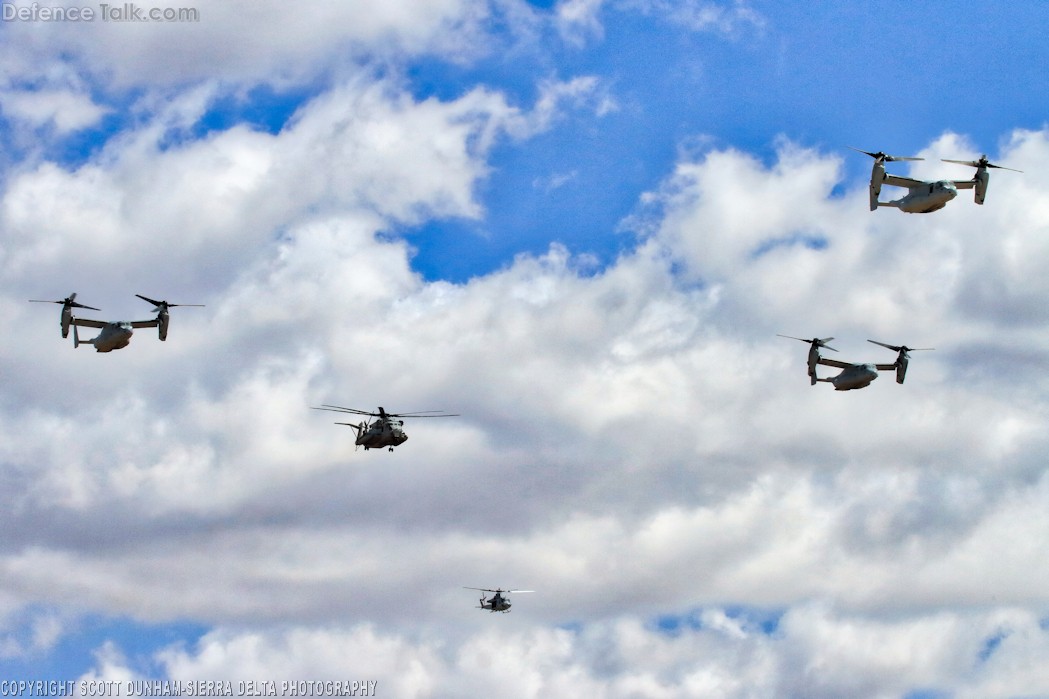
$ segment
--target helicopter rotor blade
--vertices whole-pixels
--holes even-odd
[[[378,413],[328,404],[323,404],[319,407],[315,407],[311,406],[311,409],[323,410],[361,415],[380,418],[384,417],[389,418],[412,418],[435,417],[444,417],[459,416],[459,414],[449,414],[439,410],[421,411],[405,413],[390,413],[383,410]]]
[[[315,407],[311,406],[311,409],[322,410],[355,414],[368,416],[371,417],[378,417],[378,414],[361,410],[326,404],[322,404],[322,407]]]
[[[535,590],[524,590],[510,589],[504,590],[501,588],[494,589],[488,588],[479,588],[467,586],[463,586],[464,589],[470,589],[484,592],[501,593],[507,594],[514,593],[531,593]]]

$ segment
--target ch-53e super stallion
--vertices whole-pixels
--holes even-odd
[[[441,411],[424,411],[400,414],[388,413],[380,406],[377,413],[326,404],[313,409],[345,413],[377,418],[374,422],[364,420],[357,424],[345,422],[334,423],[353,427],[356,433],[355,449],[363,446],[365,450],[386,447],[391,451],[409,438],[403,429],[403,418],[426,418],[459,416],[455,414],[448,414]]]
[[[492,597],[486,600],[484,594],[480,598],[478,608],[488,610],[491,612],[499,612],[506,613],[510,612],[512,604],[506,596],[512,593],[529,593],[533,590],[508,590],[504,591],[500,589],[473,588],[464,586],[465,589],[469,589],[495,593]]]
[[[808,373],[811,385],[821,382],[831,383],[839,391],[858,389],[866,387],[878,377],[878,371],[896,371],[896,382],[903,385],[909,363],[909,351],[927,351],[935,348],[910,348],[905,345],[895,346],[872,340],[867,341],[898,352],[896,361],[891,364],[861,363],[851,363],[822,357],[819,352],[820,348],[838,351],[826,344],[834,337],[805,339],[782,335],[777,336],[794,339],[810,344],[808,359]],[[818,378],[816,370],[817,364],[843,369],[841,373],[833,377]]]
[[[925,159],[914,157],[893,156],[880,152],[874,153],[850,147],[851,149],[871,156],[874,160],[869,187],[870,203],[870,210],[874,211],[880,207],[893,207],[908,213],[927,213],[939,210],[956,197],[959,189],[974,189],[974,199],[976,204],[983,205],[989,182],[988,168],[1010,170],[1016,172],[1020,171],[990,163],[984,154],[978,161],[942,160],[946,162],[967,165],[978,169],[971,180],[947,180],[925,181],[885,173],[884,163],[899,161],[917,161]],[[885,202],[879,201],[882,184],[906,188],[909,192],[900,199]]]
[[[67,338],[72,325],[74,334],[74,347],[89,344],[95,347],[97,352],[108,352],[125,347],[129,344],[135,328],[157,327],[159,340],[166,341],[169,321],[169,308],[180,306],[204,307],[200,304],[173,304],[166,301],[157,301],[138,294],[136,296],[154,305],[154,311],[157,315],[154,319],[137,321],[105,321],[75,317],[72,309],[77,308],[99,311],[99,309],[76,302],[76,292],[63,300],[55,301],[29,300],[33,302],[55,303],[62,305],[60,320],[63,338]],[[83,340],[79,339],[78,327],[90,327],[100,329],[99,335],[93,339]]]

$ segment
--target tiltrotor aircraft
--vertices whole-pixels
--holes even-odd
[[[465,589],[469,589],[481,591],[485,593],[489,592],[494,593],[492,597],[486,600],[484,594],[480,597],[478,609],[486,609],[492,612],[499,612],[506,613],[510,612],[512,604],[506,596],[512,593],[529,593],[533,590],[506,590],[468,587],[464,586]]]
[[[362,447],[366,450],[387,447],[390,451],[407,440],[408,436],[403,429],[403,418],[423,418],[459,416],[455,414],[447,414],[442,411],[425,411],[398,414],[387,413],[381,405],[376,413],[326,404],[313,409],[353,414],[379,418],[373,422],[365,420],[357,424],[345,422],[338,422],[334,424],[351,426],[356,431],[357,437],[355,443],[356,447]]]
[[[56,303],[62,305],[60,320],[63,338],[67,338],[71,324],[74,332],[74,347],[78,347],[82,344],[92,344],[98,352],[108,352],[125,347],[129,344],[134,328],[158,327],[159,340],[166,341],[169,321],[169,308],[180,306],[204,307],[202,304],[173,304],[166,301],[157,301],[138,294],[136,296],[154,305],[154,312],[158,314],[155,319],[139,321],[104,321],[74,317],[72,308],[81,308],[99,311],[100,309],[84,305],[76,301],[76,292],[63,300],[55,301],[29,300],[33,302]],[[99,336],[89,340],[79,339],[78,327],[90,327],[100,329]]]
[[[825,348],[834,351],[838,351],[826,344],[834,337],[805,339],[782,335],[777,336],[794,339],[811,344],[808,359],[808,374],[812,385],[821,382],[833,383],[835,390],[842,391],[863,388],[867,386],[878,377],[878,371],[896,371],[896,382],[903,385],[909,362],[909,351],[927,351],[935,348],[910,348],[905,345],[895,346],[872,340],[867,341],[898,352],[897,360],[891,364],[852,363],[829,359],[821,356],[819,350]],[[816,370],[817,365],[831,366],[844,370],[835,377],[818,378]]]
[[[869,188],[870,194],[870,210],[874,211],[880,207],[894,207],[908,213],[927,213],[939,210],[956,197],[959,189],[974,189],[975,204],[983,205],[989,181],[988,168],[1011,170],[1015,172],[1023,172],[990,163],[984,154],[978,161],[942,160],[946,162],[967,165],[978,169],[971,180],[949,180],[925,181],[887,174],[884,166],[885,162],[925,160],[923,158],[894,156],[880,152],[874,153],[850,147],[875,159],[872,170]],[[887,202],[879,201],[882,184],[906,188],[909,192],[900,199]]]

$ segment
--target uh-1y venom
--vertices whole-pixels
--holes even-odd
[[[125,347],[129,344],[134,328],[158,327],[159,340],[166,341],[169,321],[169,308],[181,306],[203,307],[203,304],[173,304],[166,301],[157,301],[138,294],[136,296],[154,305],[154,312],[158,314],[154,319],[138,321],[108,321],[80,318],[73,315],[72,308],[80,308],[98,311],[99,309],[76,302],[76,293],[72,293],[69,297],[60,301],[29,300],[33,302],[55,303],[62,305],[60,320],[63,338],[67,338],[72,325],[74,333],[74,348],[86,343],[94,346],[97,352],[108,352]],[[78,327],[90,327],[100,329],[99,335],[93,339],[83,340],[79,339]]]
[[[927,213],[939,210],[956,197],[959,189],[974,189],[974,201],[981,206],[984,202],[989,181],[988,168],[1011,170],[1015,172],[1023,172],[990,163],[984,154],[978,161],[942,160],[946,162],[967,165],[978,169],[971,180],[947,180],[927,181],[887,174],[884,166],[885,162],[925,160],[915,157],[890,156],[882,152],[873,153],[850,147],[851,149],[868,155],[875,159],[869,184],[870,210],[874,211],[880,207],[893,207],[908,213]],[[906,188],[909,192],[900,199],[887,202],[879,201],[882,184]]]
[[[905,345],[895,346],[872,340],[867,341],[898,352],[897,360],[893,364],[851,363],[822,357],[819,352],[820,348],[838,351],[826,344],[834,337],[805,339],[782,335],[777,336],[794,339],[811,344],[808,359],[808,373],[811,385],[821,382],[833,383],[835,389],[840,391],[864,388],[878,377],[878,371],[896,371],[896,382],[903,385],[909,362],[909,351],[927,351],[935,348],[910,348]],[[816,370],[817,365],[824,365],[843,369],[841,373],[833,377],[818,378]]]
[[[475,588],[464,586],[465,589],[469,589],[494,593],[492,597],[486,600],[484,594],[480,598],[478,608],[495,612],[510,613],[512,604],[506,596],[512,593],[529,593],[533,590],[508,590],[504,591],[500,589]]]
[[[325,404],[320,407],[313,407],[313,409],[353,414],[377,418],[374,422],[364,420],[357,424],[345,422],[336,422],[335,424],[350,426],[356,431],[355,449],[363,446],[365,450],[386,447],[391,451],[409,438],[403,429],[403,418],[426,418],[459,416],[455,414],[448,414],[441,411],[424,411],[396,414],[387,412],[380,406],[377,413]]]

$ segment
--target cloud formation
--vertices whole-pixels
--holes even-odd
[[[198,643],[166,646],[152,657],[166,677],[343,679],[347,663],[390,696],[897,696],[923,691],[965,696],[1006,696],[1045,689],[1044,557],[1038,554],[1049,532],[1044,349],[1049,187],[1038,165],[1049,160],[1049,130],[1014,130],[990,158],[1025,173],[995,173],[983,208],[964,196],[931,217],[867,211],[865,182],[844,182],[843,157],[781,137],[765,161],[741,148],[711,145],[686,153],[636,203],[637,239],[607,266],[550,236],[549,248],[459,283],[423,278],[404,226],[489,216],[483,194],[498,148],[523,148],[556,129],[565,112],[600,112],[608,84],[593,76],[538,79],[530,107],[485,84],[448,96],[419,96],[382,70],[352,70],[308,98],[275,133],[244,124],[197,130],[221,88],[203,76],[207,54],[172,65],[138,106],[144,117],[73,164],[35,154],[5,171],[0,211],[0,321],[13,332],[1,348],[5,386],[0,398],[2,657],[30,657],[54,647],[78,615],[97,614],[156,625],[190,619],[209,628]],[[250,83],[276,64],[323,62],[345,41],[363,47],[394,35],[392,51],[457,53],[443,28],[469,25],[462,48],[476,51],[489,5],[444,3],[418,16],[394,4],[366,24],[304,40],[295,22],[266,59],[250,44],[243,57],[220,60],[227,80]],[[106,319],[147,317],[134,292],[207,307],[175,310],[166,343],[140,329],[128,349],[102,356],[59,340],[54,308],[27,304],[26,298],[62,298],[74,289]],[[808,386],[804,346],[775,335],[828,336],[848,361],[891,361],[891,353],[864,340],[937,347],[914,358],[903,387],[886,375],[862,392]],[[324,403],[403,411],[445,409],[461,418],[408,421],[409,442],[393,452],[353,452],[351,432],[310,407]],[[904,175],[965,177],[938,159],[978,157],[963,137],[946,131]],[[476,614],[466,585],[535,588],[509,615]],[[145,675],[118,643],[100,645],[90,677],[125,679]],[[90,109],[76,99],[71,109],[7,115],[36,127],[50,118],[59,134],[91,126]],[[73,52],[100,72],[119,63],[113,52],[142,52],[150,26],[139,44],[81,47]],[[112,84],[141,80],[119,68]],[[199,41],[220,50],[211,27]]]

